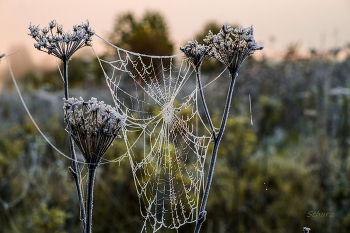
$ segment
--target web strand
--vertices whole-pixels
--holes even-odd
[[[126,125],[123,129],[123,135],[134,179],[135,186],[140,203],[141,213],[145,222],[142,230],[147,231],[150,227],[154,233],[162,227],[176,229],[185,224],[197,221],[199,199],[203,186],[205,158],[211,138],[211,134],[201,118],[198,110],[197,95],[198,88],[195,81],[189,84],[189,78],[195,74],[193,68],[181,54],[173,56],[150,56],[127,51],[115,46],[98,36],[98,37],[116,50],[110,58],[102,59],[97,56],[116,107],[120,113],[126,116]]]

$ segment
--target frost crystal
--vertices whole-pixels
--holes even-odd
[[[214,51],[211,56],[217,59],[224,64],[225,64],[231,73],[236,73],[244,60],[255,52],[255,50],[262,50],[263,47],[258,46],[253,37],[253,26],[248,28],[244,28],[240,27],[233,30],[231,27],[224,23],[219,33],[215,36],[210,30],[204,41],[211,45]],[[231,37],[232,34],[233,40]]]
[[[172,122],[175,116],[175,109],[172,102],[168,103],[170,104],[165,105],[163,109],[162,110],[162,115],[164,122],[165,123],[169,125],[171,125]]]
[[[64,33],[62,25],[57,25],[56,21],[54,20],[49,23],[49,27],[46,27],[40,30],[39,26],[32,25],[30,24],[29,28],[30,32],[28,35],[32,36],[32,38],[36,40],[37,43],[34,43],[34,47],[39,50],[55,56],[62,60],[67,60],[78,50],[83,47],[92,45],[92,41],[91,37],[95,34],[93,30],[89,27],[89,22],[83,23],[80,25],[75,25],[73,28],[73,33],[68,32]]]
[[[125,123],[125,118],[118,113],[115,109],[109,105],[105,105],[103,101],[99,101],[95,98],[91,98],[91,100],[86,102],[80,97],[80,99],[73,98],[65,99],[64,108],[64,119],[67,124],[67,131],[71,134],[73,139],[81,151],[84,157],[86,163],[88,163],[90,167],[97,166],[100,160],[110,146],[113,141],[119,134],[120,129]]]
[[[199,45],[197,41],[196,40],[188,41],[189,45],[186,45],[184,48],[180,47],[180,49],[186,56],[192,65],[198,68],[201,64],[204,59],[209,57],[213,56],[212,52],[212,48],[211,44],[210,46]]]

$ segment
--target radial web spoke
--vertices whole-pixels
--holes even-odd
[[[109,44],[114,47],[115,51],[114,55],[107,59],[98,58],[116,107],[120,113],[126,117],[126,124],[123,128],[123,134],[139,200],[141,213],[144,219],[143,232],[151,229],[154,233],[162,227],[177,229],[187,223],[196,222],[198,215],[200,194],[203,189],[205,159],[209,144],[212,139],[210,132],[203,122],[198,111],[197,96],[198,88],[195,80],[193,67],[180,55],[165,57],[149,56],[130,52]]]

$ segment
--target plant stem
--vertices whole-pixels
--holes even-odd
[[[196,73],[198,85],[202,102],[206,117],[209,123],[209,125],[211,129],[213,136],[213,140],[217,139],[216,138],[216,135],[214,127],[208,110],[206,102],[204,96],[202,88],[200,76],[200,72],[199,67],[196,67]]]
[[[69,168],[69,170],[73,176],[76,186],[78,194],[78,198],[80,203],[80,212],[83,228],[83,232],[85,232],[85,212],[82,194],[78,169],[78,165],[76,161],[76,158],[74,144],[71,135],[69,135],[70,148],[73,166],[73,168]],[[63,59],[63,67],[64,85],[64,89],[65,99],[69,99],[68,84],[68,59]]]
[[[205,209],[210,188],[212,180],[214,170],[217,154],[218,149],[226,124],[230,107],[231,103],[233,90],[235,82],[235,80],[238,75],[237,73],[230,73],[231,75],[231,82],[226,101],[225,109],[224,111],[220,129],[214,141],[214,146],[210,165],[204,194],[202,199],[199,217],[197,221],[195,231],[193,232],[198,233],[200,230],[201,226],[205,220],[206,214],[206,213]],[[203,96],[201,100],[204,100]],[[202,91],[201,94],[202,96]]]
[[[68,60],[63,60],[63,68],[64,84],[64,89],[65,99],[68,99],[69,98],[68,87]]]
[[[86,227],[85,226],[86,232],[84,233],[91,233],[92,222],[92,218],[93,200],[93,196],[94,180],[95,176],[96,166],[95,166],[90,167],[89,165],[89,171],[88,180],[87,191],[86,210],[87,212]]]

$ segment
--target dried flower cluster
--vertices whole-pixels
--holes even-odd
[[[262,50],[263,47],[258,46],[253,37],[253,26],[248,28],[244,28],[240,27],[233,30],[231,27],[224,23],[219,33],[214,36],[211,30],[204,40],[206,42],[215,50],[213,54],[215,55],[214,57],[226,65],[226,66],[231,73],[236,73],[244,60],[255,52],[255,50]],[[232,40],[231,35],[233,38]]]
[[[233,30],[231,27],[224,23],[219,33],[215,36],[210,30],[204,41],[210,45],[206,46],[197,44],[199,43],[195,40],[189,41],[189,45],[186,45],[184,48],[180,47],[180,49],[186,56],[191,63],[193,65],[198,68],[201,64],[203,60],[208,57],[212,57],[218,60],[224,64],[228,69],[232,73],[236,73],[244,60],[249,56],[253,54],[255,50],[262,50],[263,47],[258,46],[253,37],[253,27],[245,28],[240,27]]]
[[[212,46],[199,45],[197,41],[195,40],[191,40],[193,41],[188,41],[189,44],[184,47],[185,48],[180,47],[180,50],[184,53],[191,64],[197,68],[199,68],[202,62],[205,58],[213,57],[214,56],[212,48]]]
[[[88,163],[90,168],[96,167],[100,161],[100,160],[110,146],[113,141],[118,135],[121,128],[125,122],[125,118],[118,113],[115,109],[109,105],[105,105],[103,101],[97,101],[97,99],[92,97],[91,100],[86,102],[80,97],[80,99],[73,98],[65,99],[64,108],[64,119],[67,124],[67,131],[71,134],[73,139],[82,153],[85,159],[85,162]]]
[[[1,54],[0,56],[0,60],[1,62],[1,58],[5,56],[5,54]]]
[[[89,22],[83,23],[81,25],[77,25],[73,26],[73,33],[68,32],[64,33],[62,25],[58,25],[55,20],[54,20],[49,23],[49,27],[46,27],[40,30],[39,26],[32,26],[31,23],[29,27],[30,33],[29,35],[35,39],[37,43],[34,43],[34,47],[41,51],[52,54],[62,60],[67,60],[79,49],[83,47],[92,45],[92,37],[94,33],[89,26]]]

